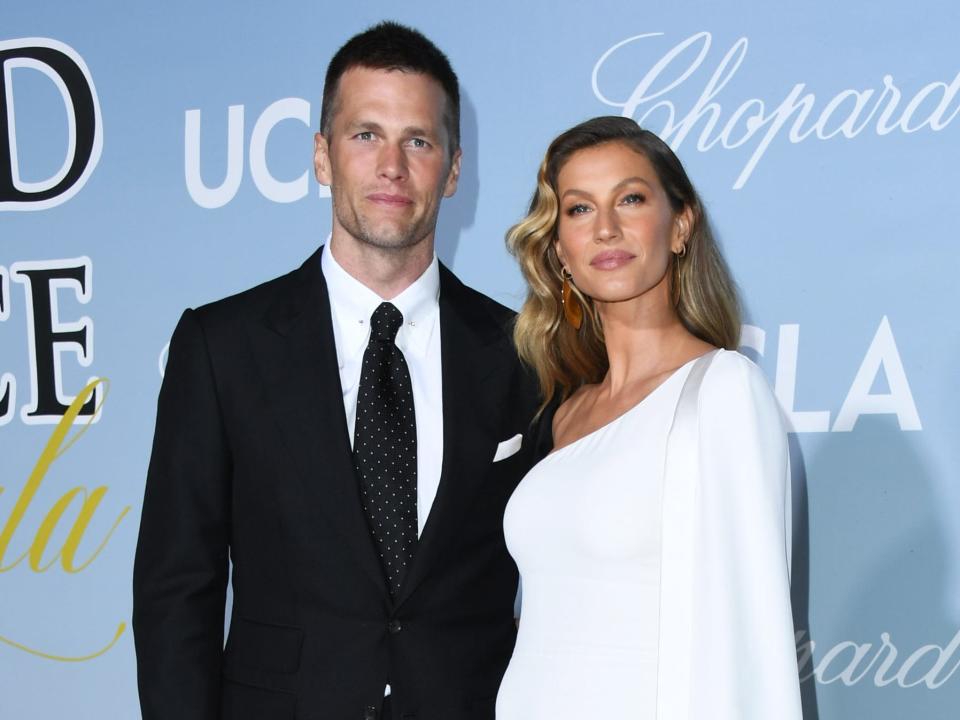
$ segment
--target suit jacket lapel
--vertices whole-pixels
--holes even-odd
[[[263,341],[256,344],[267,381],[267,398],[291,458],[299,464],[302,495],[308,504],[324,512],[329,522],[344,535],[360,564],[375,583],[386,592],[386,584],[361,506],[344,411],[329,299],[320,264],[321,247],[293,274],[291,291],[275,303],[264,317]]]
[[[460,516],[469,510],[470,501],[483,479],[492,457],[488,457],[489,447],[480,440],[494,430],[483,426],[494,415],[485,407],[489,400],[482,389],[483,383],[502,362],[498,355],[498,343],[503,337],[502,332],[483,307],[470,297],[462,283],[441,264],[440,312],[443,420],[443,458],[438,491],[421,536],[413,563],[396,599],[397,607],[406,600],[434,566],[456,532]]]

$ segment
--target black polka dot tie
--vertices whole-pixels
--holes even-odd
[[[409,369],[403,355],[393,342],[404,318],[394,305],[384,302],[372,314],[370,339],[364,354],[358,393],[353,455],[360,486],[362,504],[387,577],[388,586],[393,596],[398,592],[417,545],[417,455],[415,414]]]

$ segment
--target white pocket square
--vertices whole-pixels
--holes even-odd
[[[510,438],[499,443],[497,447],[493,462],[497,462],[507,458],[513,455],[520,450],[523,438],[522,434],[518,434]]]

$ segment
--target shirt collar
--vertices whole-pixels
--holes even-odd
[[[369,340],[369,321],[374,309],[385,300],[351,275],[337,262],[327,245],[321,255],[321,268],[327,285],[331,306],[339,368],[361,355]],[[430,265],[410,286],[389,301],[396,306],[403,316],[404,322],[397,334],[396,344],[406,354],[422,357],[426,352],[439,315],[439,296],[440,284],[438,260],[435,253]]]

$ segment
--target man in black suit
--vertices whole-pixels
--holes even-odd
[[[386,22],[350,39],[329,64],[315,152],[316,176],[333,191],[331,241],[292,273],[230,298],[184,313],[173,335],[160,399],[134,571],[134,623],[140,696],[144,720],[374,720],[493,720],[495,695],[515,641],[513,605],[518,575],[503,543],[502,518],[507,499],[538,453],[530,424],[538,398],[510,343],[511,311],[463,285],[434,258],[434,231],[441,197],[454,194],[460,169],[458,84],[446,57],[419,32]],[[230,560],[232,564],[233,607],[228,642],[223,646],[224,603]]]

